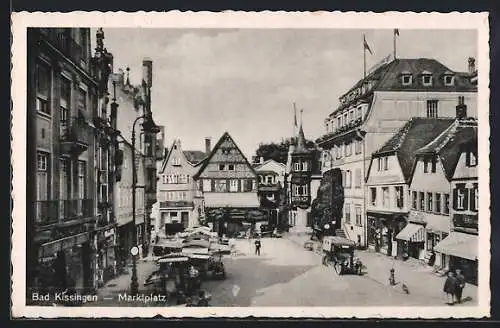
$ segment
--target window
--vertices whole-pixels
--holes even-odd
[[[425,86],[432,86],[432,75],[427,73],[424,73],[422,76],[422,84]]]
[[[342,119],[340,115],[338,118],[337,116],[337,129],[341,127],[342,125]]]
[[[361,188],[362,180],[361,168],[360,170],[359,168],[355,170],[355,188]]]
[[[419,192],[419,204],[420,202],[418,210],[425,211],[425,193],[423,192]]]
[[[238,190],[238,180],[234,179],[232,180],[230,180],[230,192],[237,192]]]
[[[346,146],[346,156],[351,156],[352,152],[352,142],[347,142],[345,148]]]
[[[387,156],[383,158],[384,170],[388,170],[388,158]]]
[[[380,171],[382,170],[382,158],[379,157],[377,160],[377,165],[378,163],[377,170]]]
[[[371,201],[371,204],[374,206],[376,206],[377,190],[375,187],[371,187],[370,189],[371,199],[370,197]]]
[[[350,204],[345,204],[345,223],[350,224],[350,206],[351,208]]]
[[[444,84],[447,86],[452,86],[454,81],[454,77],[451,75],[445,75],[444,78]]]
[[[465,190],[467,189],[462,188],[458,188],[457,191],[457,209],[464,209],[465,203]]]
[[[219,171],[224,171],[225,169],[225,165],[223,164],[219,164]]]
[[[60,135],[62,136],[66,135],[68,124],[68,114],[70,110],[71,100],[71,92],[70,81],[64,78],[61,78],[61,85],[60,108]]]
[[[436,173],[436,168],[437,162],[436,157],[433,157],[431,160],[431,171],[432,173]]]
[[[345,187],[347,188],[351,188],[352,182],[352,171],[348,170],[346,172],[346,182]]]
[[[401,209],[402,208],[404,207],[404,195],[403,186],[396,186],[395,189],[395,193],[396,207]]]
[[[472,152],[467,152],[466,155],[466,166],[469,167],[473,167],[477,166],[477,155]]]
[[[302,171],[307,171],[308,169],[308,162],[306,161],[304,161],[300,164],[302,164]]]
[[[87,93],[83,89],[79,89],[77,103],[77,109],[82,111],[86,111],[87,109]]]
[[[403,74],[402,77],[402,85],[407,86],[411,85],[412,83],[412,75],[408,74]]]
[[[46,66],[42,64],[38,64],[36,67],[36,90],[37,94],[36,103],[36,109],[41,112],[48,114],[50,114],[49,100],[51,83],[51,75],[50,69]]]
[[[360,154],[361,152],[361,142],[362,144],[361,140],[355,140],[355,154]]]
[[[387,187],[382,187],[382,206],[384,207],[388,207],[390,206],[389,201],[389,188]]]
[[[361,218],[361,206],[359,205],[355,205],[355,211],[356,219],[355,217],[356,223],[355,221],[356,225],[360,226],[362,225]]]
[[[426,157],[423,161],[424,161],[424,173],[436,173],[436,166],[437,162],[435,157],[429,158],[430,157]],[[430,169],[429,167],[430,165]]]
[[[349,120],[350,124],[352,122],[354,122],[354,112],[352,109],[349,113]]]
[[[429,192],[427,194],[427,210],[428,212],[432,212],[434,211],[433,202],[433,195],[434,197],[433,193]]]
[[[348,123],[348,113],[346,112],[343,116],[343,121],[344,125],[347,125]]]
[[[430,118],[437,118],[438,116],[438,100],[427,100],[427,117]]]
[[[435,193],[435,208],[434,212],[439,213],[443,212],[442,211],[441,206],[442,208],[441,199],[441,193]]]
[[[228,167],[229,172],[230,171],[234,171],[235,167],[234,164],[229,164]]]
[[[210,179],[204,179],[202,180],[203,182],[203,186],[202,184],[203,191],[211,192],[212,190],[212,184]]]
[[[225,192],[227,191],[227,187],[226,180],[216,180],[215,183],[215,191],[218,192]]]
[[[298,172],[299,171],[300,171],[301,166],[300,162],[294,162],[294,171]]]
[[[450,195],[448,194],[444,194],[443,207],[443,213],[445,214],[449,214],[449,201]]]
[[[411,196],[412,194],[412,209],[417,209],[417,204],[418,202],[417,197],[417,193],[416,191],[412,191]]]
[[[86,198],[86,162],[84,161],[78,161],[78,186],[79,198],[82,199]]]
[[[178,157],[174,157],[172,161],[172,165],[177,166],[181,165],[180,164],[180,159]]]
[[[358,107],[357,110],[356,118],[358,119],[362,119],[362,107]]]
[[[267,184],[273,184],[274,181],[273,176],[267,176]]]
[[[186,183],[190,183],[190,175],[186,175]]]
[[[44,200],[48,199],[48,171],[49,173],[48,166],[49,154],[42,152],[37,152],[37,200]]]

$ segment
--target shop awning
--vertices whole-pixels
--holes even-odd
[[[425,227],[422,225],[417,224],[409,223],[400,231],[396,237],[396,239],[414,242],[422,242],[424,241],[425,231]]]
[[[476,235],[474,235],[458,232],[451,232],[449,236],[448,236],[435,246],[434,251],[453,256],[467,259],[472,260],[477,260],[478,248],[478,240]]]
[[[59,251],[71,248],[72,247],[80,245],[88,241],[89,239],[89,234],[87,232],[59,239],[55,241],[49,242],[41,245],[39,252],[39,257],[49,257],[53,254]]]

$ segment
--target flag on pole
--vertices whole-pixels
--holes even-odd
[[[366,40],[365,35],[364,37],[364,49],[369,51],[372,56],[373,54],[373,53]]]
[[[401,35],[399,33],[399,29],[394,29],[394,35],[400,36],[398,35]]]
[[[298,127],[297,118],[297,113],[295,103],[294,104],[294,127]]]

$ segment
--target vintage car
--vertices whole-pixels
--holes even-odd
[[[354,252],[356,245],[354,241],[338,236],[325,236],[323,239],[322,246],[323,254],[322,263],[326,266],[333,265],[335,270],[338,275],[347,274],[355,274],[362,275],[363,264],[358,258],[354,256]]]

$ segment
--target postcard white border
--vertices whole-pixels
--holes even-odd
[[[388,12],[384,13],[326,12],[238,12],[226,11],[221,13],[172,11],[164,13],[154,12],[114,12],[86,12],[57,13],[25,12],[12,14],[12,98],[13,104],[12,129],[13,207],[12,264],[13,268],[12,313],[13,317],[40,317],[45,318],[68,317],[105,317],[109,318],[150,317],[159,314],[170,318],[189,317],[286,317],[345,318],[475,318],[490,316],[490,241],[489,138],[489,36],[488,13],[436,13]],[[26,27],[76,27],[86,27],[203,28],[316,28],[393,29],[476,29],[478,33],[478,60],[479,84],[478,88],[479,154],[479,189],[481,205],[479,216],[479,240],[480,246],[478,305],[474,307],[365,307],[234,307],[216,308],[150,307],[146,308],[134,307],[121,308],[115,307],[47,307],[25,306],[25,240],[26,218],[25,207],[26,165],[25,161],[26,137]]]

